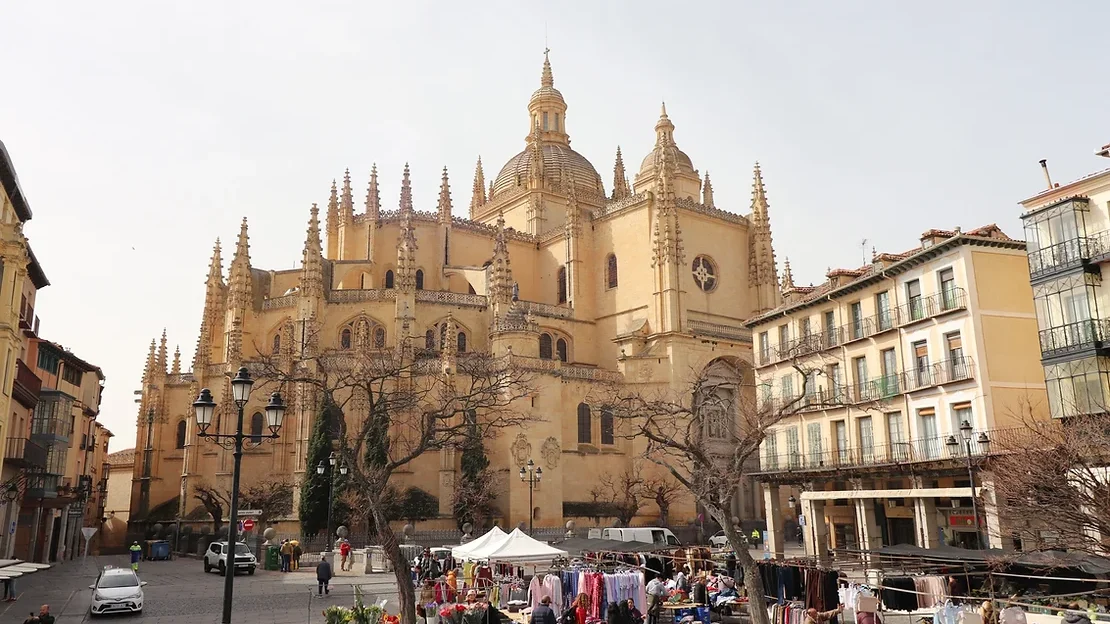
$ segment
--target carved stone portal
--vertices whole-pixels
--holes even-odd
[[[554,469],[558,467],[561,456],[561,448],[557,439],[553,437],[548,437],[544,442],[541,448],[541,455],[545,465],[549,469]]]
[[[530,457],[532,449],[531,445],[523,433],[519,433],[515,440],[514,444],[512,445],[511,450],[514,459],[518,464],[522,465],[526,463]]]

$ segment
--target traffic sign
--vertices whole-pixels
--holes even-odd
[[[237,516],[241,518],[252,517],[257,517],[262,515],[262,510],[256,509],[248,509],[244,510],[237,510]]]
[[[255,525],[255,521],[251,518],[246,518],[242,523],[243,529],[246,533],[252,531]]]

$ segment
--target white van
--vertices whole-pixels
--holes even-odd
[[[681,543],[671,530],[663,527],[633,527],[629,528],[616,528],[590,529],[588,539],[605,539],[628,542],[639,542],[680,547]]]

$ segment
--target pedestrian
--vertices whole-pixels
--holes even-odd
[[[279,551],[281,558],[281,571],[286,573],[291,571],[291,561],[293,550],[292,545],[288,539],[283,540],[283,541]]]
[[[540,604],[533,609],[530,620],[530,624],[557,624],[556,618],[554,612],[550,606],[551,602],[551,597],[545,595],[540,599]]]
[[[292,554],[291,569],[295,571],[299,569],[300,565],[300,559],[303,553],[299,540],[291,540]]]
[[[3,578],[4,597],[3,600],[7,602],[14,602],[16,599],[16,582],[14,578],[10,577]]]
[[[573,602],[572,607],[577,624],[586,624],[590,611],[590,597],[585,593],[580,593]]]
[[[628,621],[632,624],[641,624],[644,620],[644,616],[637,608],[633,599],[628,599],[626,602]]]
[[[761,535],[758,529],[753,529],[751,536],[751,542],[753,546],[759,546],[760,542]]]
[[[351,545],[345,538],[340,545],[339,549],[341,558],[341,570],[347,572],[350,561]]]
[[[41,606],[36,622],[39,624],[55,624],[55,617],[50,614],[50,607],[47,603]]]
[[[844,605],[839,605],[836,609],[824,612],[820,612],[814,608],[807,609],[804,624],[820,624],[828,621],[843,612],[844,608]]]
[[[139,541],[134,541],[130,548],[129,546],[131,567],[133,571],[137,572],[139,568],[139,563],[142,553],[142,549],[138,542]]]
[[[316,572],[318,584],[318,595],[322,596],[326,594],[330,594],[330,581],[333,577],[331,565],[328,560],[324,557],[316,567]]]

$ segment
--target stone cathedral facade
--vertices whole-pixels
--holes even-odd
[[[302,354],[364,346],[390,350],[409,340],[417,357],[448,358],[469,350],[492,351],[537,371],[532,408],[543,421],[487,441],[492,467],[507,474],[498,504],[505,526],[533,518],[537,527],[562,525],[565,502],[587,501],[599,474],[617,474],[636,463],[638,444],[614,435],[612,417],[585,400],[599,380],[680,389],[700,370],[733,382],[732,393],[752,386],[752,338],[742,321],[781,304],[764,184],[757,164],[752,184],[751,206],[718,207],[710,183],[676,142],[675,127],[664,107],[654,126],[655,144],[635,171],[627,172],[619,147],[609,187],[590,160],[571,147],[568,107],[545,55],[539,88],[528,99],[525,144],[488,181],[480,158],[470,192],[468,217],[457,216],[446,169],[441,175],[437,205],[421,211],[413,203],[408,165],[390,194],[374,168],[358,212],[349,174],[333,186],[323,216],[314,204],[309,215],[301,269],[269,270],[251,265],[247,219],[243,220],[226,274],[218,241],[208,271],[197,347],[190,372],[183,369],[179,352],[169,355],[166,338],[152,343],[143,380],[137,445],[139,457],[147,446],[147,414],[153,409],[150,476],[136,460],[132,515],[141,519],[146,510],[178,505],[175,513],[187,514],[197,506],[190,489],[200,482],[230,485],[232,454],[196,436],[191,404],[201,387],[208,387],[231,416],[229,373],[263,353],[278,352],[294,361]],[[311,397],[287,396],[290,406],[279,441],[245,451],[243,482],[280,475],[298,483],[306,470],[307,441],[320,408]],[[396,476],[400,487],[417,487],[439,498],[442,527],[450,526],[450,500],[459,465],[453,452],[418,459],[411,472]],[[531,510],[527,486],[513,476],[529,458],[545,469]],[[745,520],[762,516],[762,497],[750,487],[734,503],[734,514]],[[255,392],[246,411],[246,427],[262,430],[263,392]],[[671,524],[683,524],[698,515],[692,500],[671,509]],[[648,502],[636,524],[657,522],[658,509]],[[386,210],[382,196],[400,197],[396,209]],[[305,327],[318,339],[304,342]],[[220,419],[226,433],[234,418]]]

